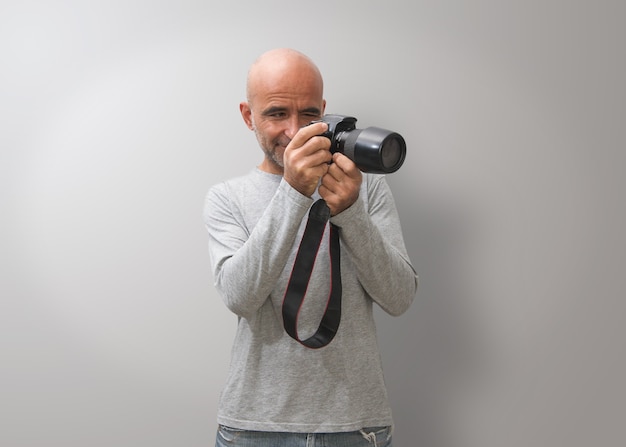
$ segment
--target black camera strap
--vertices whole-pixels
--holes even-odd
[[[321,199],[315,202],[311,208],[305,230],[295,260],[290,279],[285,294],[282,307],[283,322],[286,332],[293,338],[305,346],[312,348],[322,348],[331,342],[337,332],[341,317],[341,300],[342,290],[341,283],[340,260],[339,228],[330,222],[330,236],[331,282],[329,296],[326,309],[316,333],[304,340],[300,339],[297,332],[297,318],[304,299],[313,268],[325,229],[330,217],[330,211],[325,201]]]

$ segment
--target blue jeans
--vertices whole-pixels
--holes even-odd
[[[232,428],[224,426],[218,426],[215,447],[392,447],[391,427],[382,427],[364,428],[358,431],[330,433],[291,433],[251,431]]]

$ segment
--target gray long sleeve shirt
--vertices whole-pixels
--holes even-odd
[[[384,176],[364,174],[359,199],[349,208],[330,220],[341,229],[342,317],[338,333],[330,344],[320,349],[306,348],[290,337],[283,328],[282,303],[309,209],[315,199],[301,195],[279,176],[255,169],[247,175],[213,186],[206,196],[204,218],[209,235],[209,251],[216,287],[228,308],[239,317],[227,382],[221,394],[217,423],[241,429],[266,431],[307,432],[336,432],[357,430],[363,427],[392,425],[392,416],[388,401],[376,336],[373,308],[374,302],[391,315],[400,315],[409,307],[417,290],[417,276],[407,255],[394,202]],[[298,333],[302,340],[316,331],[326,306],[330,285],[330,272],[327,228],[298,319]]]

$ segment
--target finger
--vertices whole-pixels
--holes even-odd
[[[319,136],[315,136],[310,139],[301,147],[293,145],[293,140],[285,150],[284,157],[285,168],[297,172],[304,173],[304,171],[313,167],[322,166],[325,175],[328,165],[332,159],[332,155],[329,150],[330,141],[327,138]]]
[[[321,136],[314,136],[304,142],[302,146],[298,146],[298,140],[292,140],[285,150],[285,157],[294,160],[299,160],[305,165],[312,166],[324,163],[329,164],[332,160],[332,155],[330,152],[330,141],[328,138]]]
[[[337,177],[344,176],[339,168],[333,164],[328,167],[327,174],[323,176],[321,180],[321,184],[330,192],[335,193],[340,190],[340,186],[341,182]]]
[[[361,174],[359,169],[353,161],[342,153],[337,152],[333,154],[333,163],[340,169],[342,174],[352,178],[359,178]]]
[[[310,140],[314,137],[322,134],[328,129],[328,125],[323,122],[318,122],[302,127],[298,131],[294,136],[289,145],[293,147],[302,147]],[[327,146],[330,147],[330,141]],[[329,140],[325,136],[324,139]]]
[[[340,182],[346,175],[339,165],[336,163],[331,163],[333,164],[329,165],[328,173],[332,178],[335,182]],[[333,157],[334,161],[335,157]]]

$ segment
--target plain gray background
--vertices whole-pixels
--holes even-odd
[[[625,7],[622,1],[397,1],[238,2],[117,0],[40,2],[27,0],[0,5],[0,296],[0,445],[10,447],[133,447],[212,446],[217,400],[225,376],[235,323],[213,288],[201,215],[204,196],[211,184],[245,172],[260,162],[262,153],[238,114],[247,68],[257,55],[273,47],[295,47],[315,59],[326,78],[327,111],[357,116],[359,128],[375,125],[401,132],[409,143],[406,164],[388,179],[396,197],[409,252],[422,281],[414,306],[400,318],[377,314],[387,380],[395,416],[397,447],[610,446],[625,443],[624,285],[626,258],[624,181],[626,112]]]

